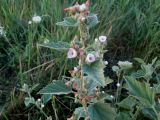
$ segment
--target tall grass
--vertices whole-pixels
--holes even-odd
[[[50,40],[50,42],[55,41],[70,41],[75,33],[75,30],[65,29],[61,27],[58,27],[54,24],[58,21],[61,21],[66,14],[63,11],[64,8],[75,3],[78,0],[0,0],[0,25],[5,27],[7,34],[7,38],[0,37],[0,85],[5,83],[2,81],[8,81],[14,85],[10,86],[18,86],[17,83],[21,85],[25,83],[33,84],[38,83],[43,84],[58,78],[62,74],[66,74],[66,70],[73,65],[73,62],[68,63],[67,61],[64,61],[66,56],[64,52],[60,53],[55,51],[38,47],[36,43],[42,43],[46,38]],[[91,11],[94,11],[98,16],[100,20],[100,24],[91,30],[91,37],[90,41],[92,42],[96,36],[102,34],[109,35],[109,45],[108,49],[111,51],[111,55],[115,54],[118,56],[122,55],[130,57],[140,57],[145,59],[146,61],[156,56],[160,57],[160,12],[160,1],[158,0],[100,0],[91,0],[92,6]],[[28,25],[28,21],[31,20],[33,15],[36,15],[42,16],[42,23],[35,25]],[[120,51],[121,54],[118,54],[114,51]],[[85,0],[79,0],[79,2],[83,2]]]

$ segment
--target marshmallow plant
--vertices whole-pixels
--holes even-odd
[[[111,106],[104,102],[104,90],[102,93],[101,88],[107,85],[110,81],[105,80],[103,68],[109,63],[107,61],[103,61],[103,55],[105,51],[103,48],[107,45],[107,36],[100,36],[95,39],[97,40],[91,40],[89,36],[89,29],[93,27],[99,23],[98,19],[96,14],[90,13],[89,8],[90,4],[89,0],[82,4],[77,3],[73,6],[65,9],[65,11],[69,13],[69,17],[64,18],[64,21],[56,23],[58,24],[56,25],[70,27],[76,27],[80,33],[71,41],[70,46],[68,43],[58,42],[53,45],[52,42],[52,49],[66,49],[66,59],[73,59],[77,60],[77,66],[74,67],[73,70],[70,70],[71,77],[66,76],[61,80],[56,80],[39,91],[39,95],[40,94],[44,95],[41,97],[50,99],[55,95],[70,94],[74,94],[75,98],[74,98],[76,103],[80,103],[81,107],[76,108],[71,117],[66,120],[78,120],[81,118],[85,118],[85,120],[100,120],[104,119],[109,120],[114,120],[115,116],[114,108],[109,107]],[[40,45],[51,48],[50,42],[47,44]],[[89,44],[89,41],[93,41],[93,44]],[[60,46],[55,48],[56,45]]]
[[[55,80],[51,83],[38,92],[42,95],[41,99],[35,100],[30,93],[31,91],[25,84],[22,90],[29,94],[25,99],[25,105],[28,106],[31,104],[35,104],[39,108],[43,114],[47,117],[47,116],[43,110],[45,110],[45,105],[49,100],[53,100],[53,104],[57,95],[74,95],[75,104],[79,105],[79,107],[75,109],[73,113],[67,120],[78,120],[82,119],[89,120],[137,120],[141,119],[142,114],[146,117],[155,120],[159,120],[159,110],[158,106],[160,106],[159,99],[157,100],[155,95],[160,93],[159,84],[159,74],[155,72],[160,66],[160,61],[157,61],[157,58],[154,59],[151,64],[147,64],[142,60],[136,57],[136,60],[141,64],[141,68],[135,72],[130,73],[133,66],[132,62],[126,61],[119,61],[112,69],[118,77],[114,79],[115,87],[110,91],[114,91],[110,95],[105,92],[100,90],[107,85],[113,82],[109,77],[105,78],[104,75],[104,67],[109,64],[107,61],[103,61],[103,54],[107,51],[103,49],[107,44],[107,36],[99,36],[94,40],[90,39],[89,30],[91,28],[98,24],[98,19],[96,14],[90,13],[89,8],[90,4],[89,0],[82,4],[77,3],[73,6],[65,9],[65,11],[69,13],[69,17],[64,18],[64,21],[56,23],[57,25],[65,27],[76,27],[78,31],[77,34],[70,43],[59,41],[61,42],[51,43],[48,40],[44,43],[38,45],[41,46],[51,48],[55,50],[62,50],[66,52],[66,59],[73,59],[77,62],[75,67],[71,70],[69,70],[70,76],[64,76],[59,80]],[[128,91],[125,95],[123,93],[123,101],[121,95],[124,88]],[[38,22],[42,20],[38,17],[32,21]],[[92,44],[88,43],[91,41]],[[110,102],[112,104],[107,104]]]

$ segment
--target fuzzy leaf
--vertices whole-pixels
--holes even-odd
[[[66,42],[58,41],[60,42],[54,42],[48,43],[38,44],[39,46],[48,48],[58,50],[68,50],[70,48],[70,44]]]
[[[110,107],[110,106],[105,103],[99,102],[91,104],[90,103],[88,110],[89,115],[90,119],[91,120],[115,120],[115,113],[114,109]]]
[[[129,114],[123,112],[119,112],[116,118],[116,120],[132,120],[130,116],[129,115]]]
[[[65,85],[65,84],[62,80],[58,80],[56,81],[55,81],[52,83],[48,85],[41,90],[40,89],[39,94],[49,94],[56,95],[67,94],[72,93],[72,89]]]
[[[92,13],[88,15],[87,18],[87,25],[90,29],[91,28],[95,26],[99,23],[98,18],[96,14],[92,14]]]
[[[145,72],[143,70],[139,70],[136,72],[132,73],[132,76],[135,78],[141,78],[145,76]]]
[[[101,86],[105,86],[105,79],[103,71],[104,66],[102,61],[98,60],[98,61],[93,62],[95,63],[89,64],[84,64],[82,68],[85,74],[86,73],[88,76],[88,77],[96,82]]]
[[[132,110],[135,105],[136,105],[137,101],[136,99],[130,96],[124,99],[119,103],[118,102],[118,106],[119,106],[126,109],[131,110]],[[131,101],[132,101],[132,102],[131,103]]]
[[[87,117],[86,116],[86,114],[83,107],[78,107],[80,108],[76,108],[74,113],[75,115],[75,119],[78,120],[81,118]]]
[[[98,86],[99,86],[99,83],[95,81],[89,77],[85,77],[85,79],[87,82],[87,87],[88,95],[89,95],[93,94],[93,90]]]
[[[150,80],[152,77],[152,75],[154,71],[154,69],[151,64],[147,64],[147,65],[142,64],[141,67],[141,69],[145,72],[145,76],[143,77],[147,80]]]
[[[113,79],[112,79],[109,77],[105,77],[105,83],[106,85],[109,84],[113,83]]]
[[[155,110],[154,112],[153,108],[144,108],[142,111],[145,116],[149,118],[154,120],[158,120],[158,116],[156,112],[155,114]]]
[[[117,66],[113,66],[112,69],[114,72],[118,73],[120,70],[121,69]]]
[[[26,97],[24,102],[26,107],[27,107],[31,104],[35,104],[35,99],[32,97]]]
[[[141,83],[132,77],[126,76],[125,79],[126,83],[127,81],[129,91],[140,100],[142,101],[140,102],[143,102],[147,105],[154,105],[155,103],[154,99],[155,95],[155,93],[150,89],[149,85],[145,83]]]
[[[43,94],[41,100],[42,98],[43,103],[47,103],[52,97],[52,94]]]
[[[79,21],[72,17],[67,17],[63,19],[65,20],[64,21],[56,23],[56,25],[68,27],[75,27],[79,25]]]
[[[134,61],[135,59],[138,63],[142,64],[145,64],[144,60],[140,58],[134,58]]]

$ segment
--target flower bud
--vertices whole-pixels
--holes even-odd
[[[28,21],[28,24],[32,24],[32,21]]]
[[[115,85],[118,87],[122,86],[121,85],[119,82]]]
[[[104,64],[107,65],[108,65],[108,61],[104,61]]]

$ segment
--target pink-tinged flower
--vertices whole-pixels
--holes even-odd
[[[91,53],[89,53],[86,58],[86,62],[91,63],[95,61],[96,59],[95,55]]]
[[[69,50],[67,54],[67,58],[73,58],[77,57],[77,51],[73,48],[69,48]]]
[[[105,36],[99,36],[99,40],[101,43],[105,43],[107,39],[107,37]]]

